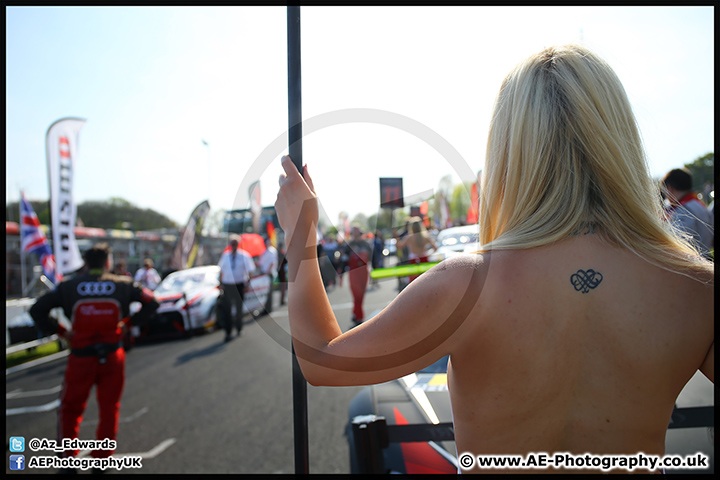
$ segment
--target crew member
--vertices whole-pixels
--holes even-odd
[[[112,260],[109,246],[105,243],[98,243],[84,253],[85,272],[61,283],[52,291],[39,298],[29,311],[36,324],[45,332],[56,333],[68,341],[70,350],[60,398],[61,404],[58,410],[57,435],[59,443],[64,438],[78,438],[78,432],[91,388],[95,385],[99,411],[99,421],[95,438],[115,440],[118,430],[119,410],[125,375],[125,351],[122,347],[122,338],[130,320],[129,313],[130,303],[136,301],[142,302],[142,308],[132,319],[132,323],[145,321],[151,317],[159,305],[150,290],[141,288],[128,277],[111,274]],[[60,306],[71,323],[71,328],[67,329],[49,316],[49,311]],[[91,453],[94,458],[108,458],[115,450],[96,450]],[[78,456],[79,450],[62,452],[63,457]]]
[[[353,298],[353,312],[350,320],[356,325],[361,324],[364,318],[363,302],[367,287],[369,276],[369,268],[367,264],[371,262],[372,248],[368,242],[362,238],[363,232],[358,226],[353,226],[351,230],[351,240],[346,243],[346,251],[348,256],[348,260],[350,288]]]
[[[222,294],[220,298],[220,309],[222,313],[226,334],[225,341],[230,341],[233,323],[236,327],[238,335],[241,335],[242,326],[243,306],[245,290],[249,283],[250,277],[255,269],[255,264],[251,256],[244,250],[238,247],[238,237],[235,235],[230,238],[229,246],[222,254],[219,262],[220,270],[220,284]],[[232,305],[235,305],[235,316],[232,315]]]

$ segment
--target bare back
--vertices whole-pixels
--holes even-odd
[[[435,248],[435,245],[427,234],[419,233],[411,233],[406,238],[401,240],[399,244],[398,243],[399,248],[408,247],[410,251],[410,253],[416,257],[420,257],[426,253],[429,248]]]
[[[607,245],[594,235],[580,235],[550,246],[518,251],[493,252],[484,256],[485,277],[477,303],[454,336],[449,377],[458,453],[524,455],[530,452],[557,452],[607,454],[664,454],[665,435],[675,400],[685,384],[703,363],[713,343],[713,287],[656,267],[627,251]]]

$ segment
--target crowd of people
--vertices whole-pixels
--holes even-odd
[[[362,306],[368,286],[377,286],[378,280],[369,276],[372,270],[384,268],[386,261],[384,237],[382,231],[364,232],[360,226],[353,225],[347,235],[325,235],[317,245],[318,257],[321,274],[326,290],[337,284],[342,286],[344,274],[348,274],[353,301],[351,320],[356,326],[366,318]],[[692,173],[685,167],[670,170],[662,179],[659,186],[664,202],[664,221],[683,235],[696,247],[703,257],[711,260],[714,247],[714,202],[708,206],[701,199],[697,191],[693,189]],[[436,240],[438,230],[429,231],[425,225],[431,223],[422,216],[406,217],[402,229],[393,228],[389,237],[395,239],[397,265],[420,264],[429,262],[431,255],[438,247]],[[419,274],[397,277],[397,290],[402,291],[409,283],[418,278]]]
[[[350,319],[355,326],[367,319],[362,305],[368,287],[377,287],[379,281],[370,275],[372,270],[386,268],[385,236],[379,229],[374,232],[364,231],[360,225],[354,224],[345,234],[324,235],[317,245],[319,267],[324,286],[329,291],[336,286],[343,286],[343,277],[347,276],[350,290],[353,298],[353,307]],[[397,260],[394,265],[415,264],[429,262],[429,256],[438,248],[434,238],[425,227],[425,220],[421,217],[415,216],[406,218],[402,229],[393,228],[388,238],[394,238],[397,247],[396,252]],[[398,276],[398,292],[419,275]]]

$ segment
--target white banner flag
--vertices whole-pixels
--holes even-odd
[[[252,216],[252,225],[254,233],[260,233],[260,218],[262,213],[260,180],[257,180],[250,185],[248,191],[250,209]]]
[[[47,132],[46,143],[50,192],[50,204],[53,250],[57,267],[62,274],[67,274],[75,271],[82,267],[84,263],[78,247],[74,232],[76,217],[76,205],[73,199],[73,185],[75,162],[78,150],[78,135],[86,120],[75,118],[63,118],[52,124]]]

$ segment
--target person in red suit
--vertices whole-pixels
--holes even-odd
[[[345,247],[348,258],[348,273],[350,285],[350,289],[353,297],[353,313],[351,319],[355,324],[361,323],[364,319],[363,302],[368,283],[369,275],[369,269],[368,265],[372,257],[372,247],[367,241],[362,238],[362,230],[357,226],[353,226],[351,230],[351,237],[350,241],[345,243]]]
[[[130,303],[136,301],[142,302],[142,309],[132,318],[133,322],[147,321],[159,306],[151,291],[134,284],[131,278],[112,274],[112,257],[107,243],[99,243],[84,253],[85,269],[81,274],[62,282],[52,291],[39,298],[29,312],[39,328],[44,332],[57,334],[67,340],[70,348],[63,386],[60,396],[61,404],[58,410],[58,442],[65,438],[78,438],[78,433],[91,388],[95,385],[99,411],[99,422],[96,433],[97,440],[115,440],[118,430],[120,401],[125,381],[125,351],[122,347],[122,339],[130,321]],[[67,329],[56,320],[49,317],[49,311],[60,306],[71,323],[71,328]],[[91,453],[94,458],[110,457],[115,450],[96,450]],[[62,457],[78,456],[79,450],[62,452]]]

